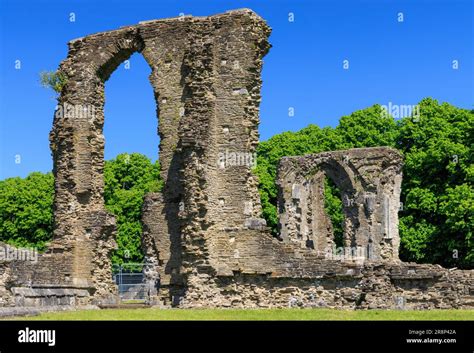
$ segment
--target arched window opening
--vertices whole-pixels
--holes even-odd
[[[140,54],[136,53],[119,65],[105,84],[104,129],[105,144],[104,149],[105,162],[104,171],[104,198],[106,209],[115,215],[117,226],[116,240],[118,247],[112,255],[112,265],[124,267],[124,264],[142,263],[144,258],[142,247],[142,226],[141,221],[143,200],[146,193],[160,191],[162,184],[159,174],[158,150],[159,144],[157,110],[153,89],[148,79],[151,70],[145,60]]]
[[[341,192],[339,189],[331,179],[325,176],[324,185],[324,205],[325,211],[331,222],[332,226],[335,246],[338,248],[344,247],[344,229],[345,223],[344,208],[344,204],[341,196]]]

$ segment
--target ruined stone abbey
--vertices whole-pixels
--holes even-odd
[[[270,27],[252,11],[244,9],[208,17],[183,17],[142,22],[136,25],[88,36],[69,42],[69,54],[59,67],[67,79],[59,98],[60,115],[56,112],[50,138],[55,178],[54,237],[47,251],[39,256],[38,261],[13,261],[0,263],[0,307],[77,306],[117,302],[117,288],[112,279],[111,253],[115,247],[115,218],[105,210],[103,194],[104,144],[104,84],[115,69],[135,52],[141,53],[153,70],[149,78],[154,90],[159,121],[161,175],[165,183],[163,191],[146,195],[143,210],[143,249],[147,262],[144,272],[152,304],[168,307],[225,307],[244,308],[297,306],[302,307],[375,308],[387,309],[474,308],[474,271],[445,269],[440,266],[400,262],[399,257],[398,211],[402,173],[402,157],[397,151],[386,147],[356,149],[285,158],[280,161],[277,180],[279,191],[279,237],[272,236],[261,215],[258,181],[252,170],[252,163],[226,163],[221,156],[253,156],[259,140],[258,130],[262,59],[269,49]],[[324,209],[324,180],[327,176],[337,185],[344,201],[344,252],[336,251],[332,225]],[[75,114],[79,106],[93,114]]]

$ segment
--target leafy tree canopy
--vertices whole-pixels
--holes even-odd
[[[44,250],[46,243],[51,239],[53,219],[52,211],[54,188],[54,179],[52,173],[45,174],[34,172],[24,179],[17,177],[0,181],[0,240],[19,247],[31,247],[35,246],[40,250]]]
[[[112,258],[113,263],[119,264],[126,262],[140,262],[144,259],[141,250],[141,241],[142,227],[140,221],[144,195],[149,192],[157,192],[162,189],[163,183],[159,175],[160,167],[158,162],[153,164],[146,156],[136,153],[131,154],[120,154],[114,159],[105,162],[104,175],[105,186],[104,191],[105,206],[108,211],[114,214],[117,220],[117,235],[116,239],[118,247]],[[44,174],[35,172],[24,178],[10,178],[0,182],[0,240],[21,247],[36,247],[40,250],[44,250],[48,241],[52,240],[53,220],[52,210],[54,191],[54,179],[52,173]]]

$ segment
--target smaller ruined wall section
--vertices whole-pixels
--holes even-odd
[[[318,251],[323,251],[334,246],[333,226],[324,208],[324,189],[325,173],[319,170],[314,172],[311,176],[304,176],[296,175],[294,171],[290,168],[283,173],[282,168],[280,173],[282,181],[279,186],[279,234],[282,240],[286,242],[291,242],[301,247],[314,249]]]
[[[400,153],[390,148],[378,147],[376,148],[363,148],[344,151],[329,152],[299,157],[284,157],[280,163],[278,180],[280,221],[279,226],[282,238],[287,242],[297,242],[303,247],[311,247],[323,252],[334,244],[331,225],[324,209],[324,177],[330,178],[338,187],[341,193],[345,217],[344,232],[344,246],[364,249],[375,258],[389,260],[398,258],[399,239],[398,228],[398,216],[402,161]]]

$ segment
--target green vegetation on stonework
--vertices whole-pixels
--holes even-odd
[[[399,212],[401,245],[400,254],[401,260],[422,263],[437,263],[447,267],[474,268],[474,111],[462,109],[428,98],[419,102],[419,116],[395,120],[376,105],[341,118],[336,128],[311,125],[297,132],[284,132],[260,143],[257,150],[257,165],[254,171],[258,176],[263,215],[275,235],[277,231],[277,190],[275,182],[278,161],[282,157],[361,147],[390,146],[396,148],[404,155],[405,163],[404,167],[401,200],[404,208]],[[146,192],[161,190],[163,183],[159,177],[159,163],[154,164],[146,157],[136,153],[119,155],[116,159],[106,162],[104,171],[105,187],[104,195],[107,209],[117,217],[118,231],[117,240],[119,247],[113,256],[113,263],[139,262],[143,259],[140,249],[141,224],[140,220],[143,197]],[[0,181],[0,240],[19,246],[36,246],[43,250],[52,235],[53,178],[51,174],[33,173],[26,178],[12,178]],[[337,243],[342,241],[343,214],[340,193],[330,180],[326,178],[325,189],[325,208],[332,222]]]
[[[111,309],[70,311],[50,313],[43,313],[37,316],[18,318],[24,320],[140,320],[410,320],[474,320],[474,310],[427,310],[423,311],[401,310],[349,310],[327,309],[163,309],[146,308],[142,309]]]
[[[59,94],[64,86],[67,82],[67,78],[65,74],[62,72],[58,70],[59,71],[44,71],[40,73],[40,84],[45,88],[50,88]]]
[[[447,267],[474,268],[474,111],[458,108],[446,103],[440,104],[435,100],[427,98],[419,102],[419,115],[396,120],[382,110],[381,106],[376,105],[341,118],[336,128],[311,125],[297,132],[284,132],[260,143],[257,150],[257,164],[256,173],[260,180],[259,190],[262,202],[263,216],[275,235],[277,231],[277,190],[275,182],[278,161],[282,157],[361,147],[391,146],[397,149],[404,155],[405,163],[404,167],[401,200],[403,207],[399,214],[401,243],[400,256],[402,260],[423,263],[437,263]],[[335,230],[336,240],[340,237],[340,228],[343,218],[340,199],[334,186],[329,183],[325,189],[326,200],[325,207]]]

